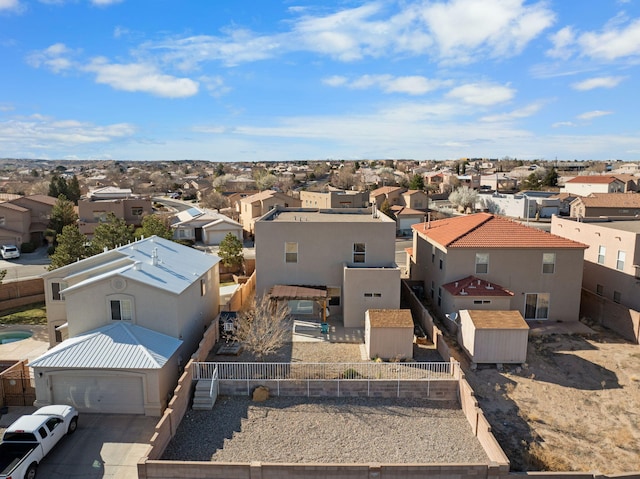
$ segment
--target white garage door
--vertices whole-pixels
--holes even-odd
[[[141,377],[123,376],[116,377],[112,376],[60,375],[52,375],[53,387],[53,402],[72,405],[82,412],[133,414],[144,414],[143,386]]]

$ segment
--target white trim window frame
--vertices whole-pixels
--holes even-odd
[[[285,263],[298,263],[298,242],[285,242]]]
[[[106,297],[107,303],[107,307],[108,317],[113,321],[127,321],[131,322],[134,321],[134,297],[127,295],[111,295]]]
[[[489,253],[476,253],[475,258],[475,274],[487,274],[489,269]]]
[[[543,253],[542,270],[542,274],[554,274],[555,272],[556,257],[556,253]]]
[[[366,263],[366,243],[353,243],[353,263]]]

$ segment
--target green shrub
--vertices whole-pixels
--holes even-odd
[[[50,245],[47,250],[47,254],[50,256],[54,254],[55,250],[56,249],[54,245]]]
[[[36,248],[34,244],[29,242],[26,242],[21,244],[20,249],[22,253],[30,253],[34,252]]]

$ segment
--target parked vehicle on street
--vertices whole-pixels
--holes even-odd
[[[5,430],[0,446],[0,479],[34,479],[40,462],[66,434],[72,434],[77,429],[78,414],[77,410],[71,406],[63,405],[49,405],[41,408],[31,415],[24,415],[19,418]]]
[[[4,245],[0,246],[0,255],[1,255],[3,259],[15,259],[20,257],[20,252],[17,246],[13,245]]]

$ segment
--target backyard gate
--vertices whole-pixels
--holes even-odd
[[[30,376],[26,361],[21,361],[17,362],[0,362],[0,406],[32,406],[36,398],[34,381]]]

